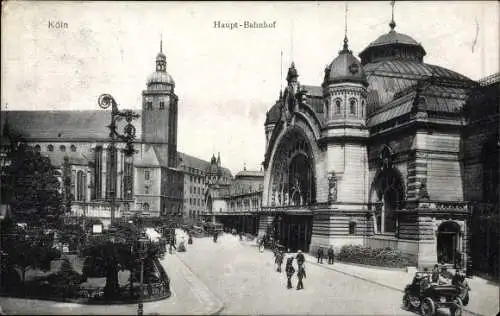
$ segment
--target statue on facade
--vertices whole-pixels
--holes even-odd
[[[332,172],[328,177],[329,184],[329,188],[328,201],[331,202],[335,202],[337,199],[337,179],[335,173]]]

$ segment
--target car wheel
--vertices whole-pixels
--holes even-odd
[[[408,294],[404,294],[403,298],[402,299],[403,309],[408,310],[412,309],[411,308],[411,304]]]
[[[450,306],[450,312],[451,316],[461,316],[463,311],[463,305],[462,300],[458,297],[454,300],[455,306]]]
[[[422,301],[421,306],[421,314],[424,316],[433,316],[435,313],[435,306],[433,301],[429,298],[426,298]]]

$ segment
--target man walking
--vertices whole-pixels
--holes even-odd
[[[297,288],[295,289],[299,290],[304,289],[303,282],[303,278],[306,278],[306,274],[305,270],[304,265],[300,265],[298,268],[297,277],[298,277],[298,281]]]
[[[291,281],[291,279],[293,275],[295,272],[295,270],[292,263],[293,263],[293,257],[291,257],[287,259],[286,267],[287,283],[287,289],[291,289],[293,287]]]
[[[305,258],[301,250],[298,250],[298,252],[296,256],[297,262],[297,263],[300,269],[300,265],[301,267],[305,261]]]
[[[284,254],[282,251],[278,250],[276,258],[277,272],[281,272],[282,270],[281,271],[281,266],[283,262]]]
[[[317,251],[317,263],[321,263],[322,265],[323,261],[323,255],[324,257],[323,248],[321,247],[319,247]]]
[[[334,253],[333,246],[330,245],[330,248],[328,250],[328,264],[333,264],[334,262]]]

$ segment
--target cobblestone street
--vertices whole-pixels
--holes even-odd
[[[236,237],[225,234],[215,244],[210,238],[195,239],[193,245],[189,245],[187,253],[177,253],[178,257],[196,273],[200,279],[205,282],[213,293],[223,301],[224,307],[220,314],[316,314],[369,315],[413,315],[401,309],[401,293],[381,286],[311,264],[306,265],[307,277],[304,281],[304,290],[286,290],[286,275],[275,271],[272,254],[268,251],[259,254],[256,247],[246,243],[241,243]],[[297,279],[292,281],[296,285]]]

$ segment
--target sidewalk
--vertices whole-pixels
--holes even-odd
[[[323,264],[317,264],[317,258],[309,254],[305,254],[307,262],[348,275],[398,291],[402,292],[407,284],[411,283],[414,276],[413,272],[408,273],[403,271],[379,269],[370,267],[365,267],[343,263],[337,261],[332,265],[327,265],[327,259],[323,259]],[[472,314],[485,316],[496,315],[499,311],[499,301],[500,291],[499,286],[477,277],[468,280],[471,290],[469,294],[470,298],[469,304],[463,309]]]
[[[200,280],[193,273],[182,261],[175,253],[173,255],[167,254],[164,259],[160,261],[162,265],[165,269],[170,279],[171,291],[171,297],[164,300],[144,303],[144,315],[211,315],[219,312],[224,307],[219,299],[215,297],[205,284]],[[116,315],[137,315],[138,304],[108,305],[89,305],[39,300],[32,300],[16,298],[0,297],[0,313],[11,315]]]
[[[399,270],[381,269],[373,267],[365,267],[352,264],[341,263],[337,261],[332,265],[327,265],[327,258],[323,259],[323,264],[317,264],[317,258],[305,252],[306,262],[347,275],[403,293],[405,286],[411,282],[414,276],[414,272],[408,272]],[[468,280],[471,289],[470,294],[470,300],[468,305],[464,309],[469,313],[480,316],[486,316],[497,315],[500,310],[499,304],[500,294],[500,286],[478,277],[474,277]],[[249,246],[257,247],[256,240],[250,241],[245,240],[241,242]],[[268,248],[266,251],[270,251]]]

